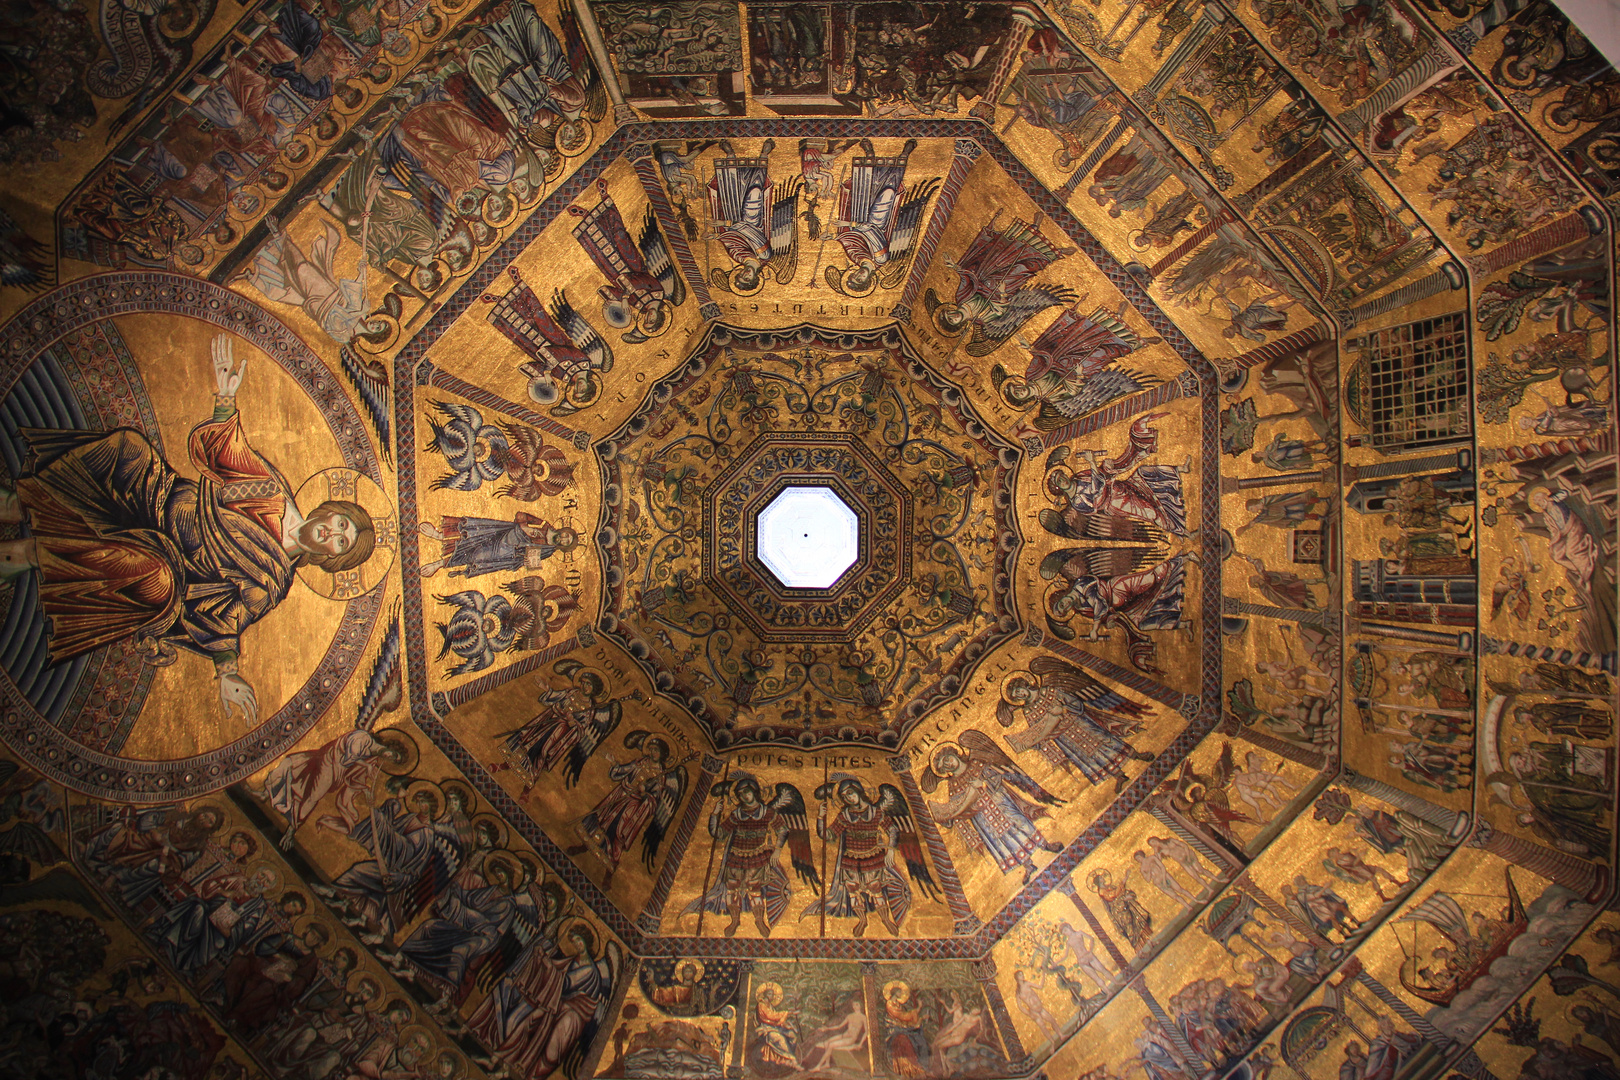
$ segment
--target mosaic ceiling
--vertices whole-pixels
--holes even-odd
[[[746,4],[437,0],[27,0],[4,17],[0,164],[0,1075],[128,1080],[698,1080],[703,1077],[1471,1080],[1620,1079],[1620,918],[1614,910],[1616,598],[1612,236],[1620,203],[1620,76],[1545,0]]]

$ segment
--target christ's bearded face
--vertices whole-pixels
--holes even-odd
[[[299,527],[297,536],[299,547],[312,554],[335,556],[345,553],[356,542],[358,530],[354,522],[347,516],[339,512],[333,511],[325,514],[311,516]]]

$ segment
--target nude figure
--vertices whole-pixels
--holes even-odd
[[[1385,894],[1379,882],[1380,877],[1385,878],[1398,889],[1403,883],[1392,874],[1383,868],[1366,862],[1353,852],[1341,850],[1331,846],[1327,851],[1324,863],[1335,874],[1346,880],[1361,884],[1372,885],[1382,902],[1392,898]]]
[[[1246,754],[1244,762],[1245,768],[1232,774],[1232,785],[1238,796],[1254,810],[1257,816],[1263,818],[1285,806],[1293,789],[1283,781],[1280,771],[1267,770],[1257,752],[1251,751]]]
[[[1143,878],[1164,894],[1177,901],[1189,905],[1196,904],[1198,898],[1169,874],[1163,862],[1157,854],[1146,851],[1137,851],[1134,858]]]
[[[1094,939],[1084,932],[1074,928],[1065,921],[1058,923],[1058,929],[1074,959],[1074,964],[1096,984],[1099,990],[1106,990],[1113,980],[1114,974],[1096,955],[1092,949]]]
[[[1217,879],[1216,875],[1206,871],[1196,851],[1188,844],[1175,836],[1149,837],[1148,846],[1161,858],[1169,858],[1179,865],[1194,879],[1200,890],[1215,883]]]
[[[1015,973],[1015,999],[1020,1010],[1036,1024],[1047,1037],[1055,1042],[1062,1036],[1061,1025],[1044,1004],[1039,993],[1042,984],[1031,981],[1025,977],[1024,971],[1018,969]]]

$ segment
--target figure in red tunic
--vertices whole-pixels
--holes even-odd
[[[38,572],[40,604],[48,621],[52,662],[60,663],[125,638],[145,645],[151,664],[172,664],[182,649],[211,659],[227,714],[238,708],[249,722],[257,721],[257,696],[238,672],[244,632],[286,598],[299,567],[310,563],[335,573],[363,565],[375,547],[375,532],[369,512],[354,502],[331,500],[303,513],[282,473],[248,444],[235,403],[246,360],[234,360],[231,339],[223,334],[211,346],[217,386],[213,415],[191,431],[187,452],[200,478],[181,477],[145,435],[128,427],[107,431],[20,429],[30,451],[29,465],[13,492],[0,490],[0,522],[27,522],[26,538],[0,543],[0,579]]]
[[[1058,247],[1041,235],[1038,218],[1032,222],[1016,220],[1007,228],[997,228],[996,216],[983,226],[958,260],[948,263],[960,278],[952,303],[943,303],[930,287],[924,294],[924,303],[938,332],[954,337],[970,331],[966,351],[975,357],[991,353],[1036,314],[1052,306],[1073,301],[1076,295],[1066,287],[1032,283],[1035,276],[1054,262],[1073,253],[1075,249]]]
[[[669,329],[673,308],[681,305],[685,298],[685,284],[677,269],[650,202],[646,209],[638,241],[633,244],[619,209],[607,192],[606,182],[599,179],[597,185],[601,200],[592,211],[570,206],[569,212],[582,219],[572,232],[576,240],[610,283],[597,289],[603,300],[603,315],[608,324],[625,332],[621,336],[626,343],[639,343],[659,336]]]
[[[790,882],[780,865],[780,853],[785,846],[789,851],[791,864],[800,879],[815,888],[821,887],[811,851],[804,801],[796,786],[779,782],[766,801],[757,780],[747,773],[740,772],[714,785],[710,792],[717,800],[709,820],[709,835],[726,844],[718,882],[684,910],[683,915],[704,910],[731,915],[724,934],[734,937],[745,911],[750,911],[761,936],[766,938],[787,908],[792,893]]]
[[[830,917],[855,917],[854,936],[863,936],[871,914],[876,912],[892,935],[898,933],[913,901],[911,883],[915,883],[932,899],[940,896],[925,862],[911,809],[900,789],[888,784],[879,785],[875,801],[859,778],[846,774],[836,774],[815,791],[823,806],[817,832],[836,846],[836,859],[825,895],[804,909],[801,918],[824,911]]]
[[[593,852],[609,868],[603,887],[609,886],[621,860],[637,837],[641,838],[641,862],[650,874],[653,870],[658,850],[682,801],[688,780],[685,760],[671,763],[672,750],[667,740],[639,728],[625,735],[625,749],[640,751],[641,757],[620,763],[609,754],[609,778],[618,785],[578,822],[578,832],[584,842],[566,849],[570,856]]]

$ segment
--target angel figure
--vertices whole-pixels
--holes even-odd
[[[939,894],[927,867],[910,806],[899,789],[890,784],[880,784],[874,801],[861,780],[847,774],[835,774],[814,792],[822,807],[817,834],[836,843],[836,861],[824,895],[803,909],[800,919],[823,912],[832,917],[856,917],[852,935],[862,937],[874,910],[892,935],[898,933],[913,900],[911,882],[933,898]]]
[[[561,493],[573,482],[573,466],[560,449],[545,443],[536,428],[512,423],[498,425],[486,423],[480,410],[461,403],[438,400],[431,403],[439,416],[427,419],[431,433],[426,449],[443,457],[449,470],[430,483],[433,490],[478,491],[482,485],[505,477],[508,483],[497,489],[496,496],[528,501]]]
[[[584,842],[566,849],[571,856],[592,852],[608,866],[608,872],[602,887],[609,887],[620,862],[636,838],[641,836],[641,862],[649,873],[653,870],[658,850],[683,799],[688,781],[685,765],[690,757],[671,763],[672,749],[667,740],[641,728],[627,733],[623,742],[626,750],[639,751],[641,756],[621,763],[608,754],[609,776],[618,785],[577,822],[577,830]]]
[[[847,267],[827,267],[824,280],[836,291],[850,297],[865,297],[877,287],[892,288],[902,283],[918,241],[923,214],[941,179],[937,177],[905,187],[906,164],[917,141],[909,139],[897,157],[877,157],[869,139],[860,141],[862,154],[853,160],[850,177],[841,184],[834,236],[851,264]]]
[[[1045,488],[1061,509],[1044,509],[1038,517],[1042,526],[1055,535],[1071,539],[1107,537],[1123,539],[1136,539],[1125,528],[1097,529],[1091,523],[1098,518],[1125,518],[1147,524],[1163,535],[1184,536],[1188,534],[1182,477],[1190,472],[1190,462],[1179,467],[1146,463],[1146,458],[1157,451],[1157,432],[1152,422],[1168,414],[1151,413],[1136,419],[1129,430],[1129,443],[1123,452],[1112,460],[1102,460],[1094,450],[1077,451],[1089,467],[1075,472],[1063,466],[1069,459],[1069,448],[1061,445],[1048,456]],[[1146,533],[1144,539],[1158,539]]]
[[[729,272],[716,267],[711,270],[711,282],[719,289],[746,297],[763,289],[765,269],[769,268],[778,284],[790,284],[796,274],[798,257],[797,206],[801,180],[796,178],[779,186],[769,177],[769,157],[775,141],[767,139],[756,157],[735,157],[727,143],[721,143],[728,156],[717,161],[709,185],[710,214],[716,238],[736,265]]]
[[[1089,317],[1072,308],[1061,313],[1031,344],[1024,345],[1031,354],[1023,377],[1012,376],[998,363],[992,370],[992,380],[1006,403],[1017,410],[1039,405],[1032,423],[1039,430],[1053,430],[1082,415],[1094,412],[1120,397],[1149,388],[1159,381],[1154,377],[1114,366],[1116,360],[1159,338],[1143,340],[1124,323],[1125,303],[1115,314],[1098,307]]]
[[[603,317],[610,326],[621,330],[625,343],[639,343],[660,336],[670,328],[673,310],[685,301],[685,284],[675,265],[652,205],[647,205],[638,240],[633,244],[617,205],[608,194],[606,182],[598,178],[599,204],[590,211],[571,206],[568,211],[582,219],[572,232],[576,240],[610,283],[597,289],[603,300]]]
[[[485,292],[483,302],[494,305],[486,318],[530,359],[517,368],[528,380],[528,397],[542,405],[552,406],[556,415],[567,415],[594,400],[600,390],[599,376],[613,369],[612,348],[571,304],[563,290],[556,289],[548,307],[514,268],[507,269],[515,284],[504,296]]]
[[[819,890],[822,882],[814,867],[803,796],[793,784],[778,783],[767,798],[756,777],[741,771],[713,785],[709,794],[716,799],[707,827],[712,838],[725,844],[718,881],[683,911],[683,915],[704,911],[731,916],[724,935],[735,936],[744,911],[749,911],[761,936],[767,938],[788,907],[792,892],[790,880],[779,864],[782,848],[787,847],[791,865],[800,880]]]
[[[1241,849],[1242,841],[1230,830],[1234,822],[1256,823],[1255,819],[1231,808],[1229,794],[1234,776],[1237,772],[1232,745],[1226,742],[1211,772],[1207,774],[1196,771],[1191,758],[1184,760],[1178,776],[1164,785],[1172,809],[1192,823],[1205,829],[1234,849]]]
[[[930,766],[921,773],[920,782],[923,792],[930,793],[943,782],[949,798],[929,805],[937,822],[946,827],[970,826],[959,828],[968,846],[989,855],[1003,874],[1022,867],[1025,885],[1038,871],[1031,858],[1035,851],[1061,852],[1063,844],[1048,839],[1035,823],[1035,819],[1050,817],[1049,807],[1064,803],[1025,773],[986,734],[971,728],[962,732],[958,743],[947,743],[936,749]]]
[[[1152,761],[1154,754],[1137,751],[1127,739],[1141,731],[1148,709],[1104,685],[1079,668],[1049,655],[1032,659],[1027,673],[1015,673],[1004,682],[996,716],[1003,727],[1010,727],[1018,710],[1022,709],[1026,728],[1007,736],[1008,744],[1016,751],[1038,750],[1053,766],[1079,773],[1096,785],[1112,776],[1118,794],[1130,780],[1123,767],[1128,760]]]
[[[540,713],[518,727],[498,734],[508,760],[491,766],[492,773],[516,767],[527,779],[519,797],[527,797],[539,775],[561,769],[565,788],[571,788],[579,779],[585,765],[600,744],[612,734],[622,720],[623,702],[643,699],[639,689],[626,696],[608,697],[608,685],[600,673],[589,669],[576,660],[564,659],[552,666],[555,673],[571,680],[568,688],[548,688],[539,695]]]
[[[1048,628],[1062,640],[1074,640],[1077,632],[1066,624],[1074,614],[1091,619],[1089,640],[1100,640],[1103,630],[1116,626],[1125,632],[1131,665],[1152,675],[1161,673],[1156,665],[1157,646],[1147,632],[1182,629],[1186,563],[1199,561],[1194,552],[1181,553],[1149,566],[1146,561],[1154,554],[1152,549],[1119,547],[1063,548],[1049,553],[1039,565],[1042,578],[1062,581],[1048,595]]]
[[[461,658],[447,670],[452,677],[490,668],[498,654],[543,649],[578,609],[577,597],[563,586],[547,584],[540,577],[528,576],[501,586],[513,599],[494,593],[487,596],[475,589],[434,597],[441,603],[455,609],[447,621],[434,624],[441,635],[442,644],[436,660],[451,654]]]
[[[337,807],[346,819],[357,816],[357,800],[370,797],[381,771],[401,776],[416,765],[417,747],[408,735],[394,728],[376,734],[371,730],[384,713],[396,711],[403,701],[400,625],[397,619],[389,628],[376,657],[352,729],[315,749],[291,752],[280,759],[266,775],[258,794],[287,820],[279,846],[290,849],[294,834],[322,799],[335,792]]]
[[[966,351],[972,356],[983,356],[995,350],[1034,315],[1056,305],[1073,301],[1076,295],[1064,286],[1030,284],[1034,276],[1057,260],[1073,253],[1074,249],[1057,247],[1041,236],[1038,219],[1032,222],[1017,220],[1005,229],[997,228],[994,218],[983,226],[958,261],[948,263],[960,278],[953,300],[944,304],[930,287],[924,294],[924,303],[938,332],[953,337],[970,330]]]

